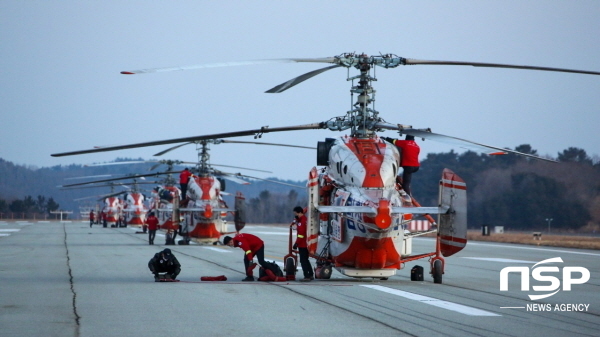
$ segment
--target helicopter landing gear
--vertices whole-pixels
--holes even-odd
[[[332,265],[329,263],[318,263],[316,268],[315,269],[315,278],[320,279],[330,279],[332,272]]]
[[[285,275],[287,280],[295,280],[295,275],[297,271],[296,260],[293,256],[289,256],[285,258],[285,263],[284,267]]]
[[[431,273],[433,277],[434,283],[439,284],[443,283],[442,282],[443,266],[444,264],[442,259],[433,259],[431,265]]]

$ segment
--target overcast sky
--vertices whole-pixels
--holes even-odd
[[[280,94],[268,94],[263,91],[322,65],[318,64],[277,64],[244,66],[126,76],[118,73],[123,70],[260,59],[328,57],[346,52],[391,53],[406,58],[503,63],[600,71],[600,1],[196,1],[24,1],[0,0],[0,107],[1,111],[0,158],[19,164],[42,167],[75,163],[84,164],[110,161],[118,157],[152,158],[153,154],[170,146],[165,146],[56,158],[49,154],[86,149],[102,145],[115,145],[259,128],[313,123],[344,115],[350,108],[349,84],[345,67],[331,70]],[[513,148],[526,143],[542,154],[554,157],[568,147],[583,148],[591,157],[600,154],[600,76],[520,70],[421,65],[377,70],[375,108],[387,122],[405,124],[490,145]],[[259,146],[224,144],[211,147],[211,163],[271,170],[273,174],[246,172],[256,176],[303,180],[316,162],[315,151]],[[261,141],[313,146],[325,138],[347,133],[321,130],[266,134]],[[185,146],[162,157],[195,162],[197,158],[194,146]],[[449,152],[453,146],[428,141],[420,142],[423,159],[429,152]],[[393,131],[385,131],[382,136],[395,136]]]

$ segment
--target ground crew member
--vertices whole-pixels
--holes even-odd
[[[255,263],[252,262],[255,255],[259,263],[265,270],[268,269],[264,257],[264,242],[258,237],[251,234],[245,233],[243,234],[238,234],[232,238],[229,236],[225,236],[223,240],[224,245],[232,247],[239,247],[245,252],[244,257],[244,263],[247,277],[241,281],[254,281],[252,269],[250,265]]]
[[[94,212],[95,211],[91,210],[89,216],[90,224],[90,228],[91,228],[93,224],[95,219]]]
[[[414,136],[406,135],[405,140],[401,140],[385,137],[383,138],[388,142],[396,146],[401,150],[401,161],[400,165],[403,169],[402,180],[402,187],[406,193],[412,196],[410,187],[412,176],[412,174],[418,171],[420,166],[419,159],[420,148],[414,140]]]
[[[180,185],[182,193],[182,197],[181,200],[184,200],[186,197],[187,188],[189,180],[192,175],[188,168],[185,168],[180,174]]]
[[[313,271],[312,266],[309,260],[309,254],[307,242],[307,219],[304,213],[304,208],[298,206],[293,209],[295,216],[295,221],[297,232],[297,237],[292,249],[298,249],[300,257],[300,262],[303,271],[304,277],[300,282],[308,282],[314,279],[314,275]]]
[[[145,222],[146,223],[148,227],[149,239],[149,245],[153,245],[155,237],[159,222],[158,218],[154,215],[154,212],[150,212]]]
[[[155,254],[153,258],[149,260],[148,266],[151,272],[154,274],[155,282],[160,282],[159,273],[167,273],[169,277],[174,281],[181,270],[181,266],[176,257],[172,253],[170,249],[167,248]]]

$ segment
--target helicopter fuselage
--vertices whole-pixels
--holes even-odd
[[[334,267],[346,274],[343,270],[352,269],[351,276],[372,276],[376,269],[380,273],[376,275],[391,276],[400,268],[401,256],[410,252],[403,251],[404,231],[402,224],[406,215],[392,212],[392,207],[402,207],[406,200],[396,180],[399,168],[400,154],[397,148],[376,136],[368,138],[359,138],[343,136],[330,143],[327,166],[318,174],[316,168],[311,171],[309,182],[310,203],[309,208],[309,230],[309,251],[316,257],[325,258],[333,263]],[[367,271],[362,274],[356,270]]]
[[[104,213],[107,225],[111,225],[116,224],[119,220],[122,210],[122,203],[120,199],[116,197],[108,197],[104,199],[105,206],[102,211]]]
[[[227,224],[223,218],[221,211],[227,207],[221,197],[221,183],[216,177],[209,175],[204,176],[195,176],[191,177],[188,183],[188,189],[187,196],[189,200],[186,206],[182,209],[188,229],[189,236],[204,241],[218,241],[221,235],[227,231]]]
[[[144,225],[147,209],[147,208],[144,204],[145,197],[142,193],[136,192],[131,192],[126,194],[125,201],[125,205],[123,210],[127,224],[132,225]]]

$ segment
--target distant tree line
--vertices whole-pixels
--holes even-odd
[[[27,196],[22,199],[15,199],[11,201],[8,201],[4,199],[0,199],[0,213],[2,213],[2,218],[7,218],[9,213],[15,213],[19,215],[23,214],[30,218],[32,214],[37,214],[46,215],[53,211],[59,210],[59,204],[50,196],[47,200],[45,196],[38,195],[35,199],[31,196]]]
[[[552,218],[551,229],[572,230],[600,230],[600,160],[590,158],[583,149],[569,147],[554,158],[558,163],[547,162],[514,155],[481,155],[471,151],[459,154],[452,151],[445,153],[431,153],[422,161],[420,170],[413,175],[412,191],[415,198],[424,206],[435,206],[438,202],[438,186],[443,168],[449,168],[466,181],[468,200],[468,222],[470,228],[478,228],[482,225],[503,226],[508,230],[541,230],[547,228],[546,219]],[[93,197],[111,192],[112,187],[61,190],[57,185],[66,184],[68,178],[106,174],[121,174],[146,172],[153,164],[141,164],[85,167],[81,165],[58,166],[47,168],[39,168],[16,165],[0,158],[0,212],[7,211],[39,210],[45,212],[57,209],[59,202],[63,210],[72,210],[76,214],[81,203],[97,204],[101,199]],[[301,186],[300,189],[266,182],[254,181],[249,185],[227,184],[227,191],[233,195],[239,190],[245,195],[247,204],[247,223],[289,223],[293,218],[292,209],[296,206],[306,207],[307,203],[306,182],[279,181]],[[537,155],[537,151],[529,145],[519,145],[515,150],[526,153]],[[225,196],[228,204],[233,205],[233,196]],[[115,161],[129,161],[134,159],[119,158]],[[79,202],[73,201],[85,197],[91,198]]]
[[[297,206],[306,207],[307,203],[306,198],[299,200],[299,194],[296,190],[292,189],[287,194],[273,193],[268,190],[263,190],[257,197],[251,198],[247,201],[247,222],[252,223],[290,223],[294,218],[293,208]]]
[[[479,154],[470,151],[460,154],[454,152],[429,154],[422,162],[420,170],[413,176],[412,194],[421,205],[428,206],[438,205],[439,182],[443,168],[449,168],[466,181],[468,190],[468,223],[470,228],[479,228],[483,225],[504,226],[506,230],[541,230],[547,228],[547,219],[552,218],[551,226],[553,230],[600,230],[600,161],[594,161],[581,149],[570,147],[557,155],[556,163],[538,160],[510,154],[504,155],[493,155]],[[248,222],[259,223],[288,223],[293,217],[291,210],[297,204],[303,207],[307,206],[306,193],[299,199],[295,194],[275,193],[263,190],[259,195],[248,200]],[[522,145],[515,148],[516,151],[537,155],[537,151],[529,145]]]
[[[438,201],[438,184],[443,168],[449,168],[466,181],[468,192],[468,224],[472,229],[485,224],[493,226],[503,226],[507,229],[520,230],[539,230],[547,228],[547,219],[553,219],[551,225],[552,229],[569,229],[600,230],[600,162],[589,157],[584,150],[571,147],[558,154],[557,163],[543,161],[510,154],[497,156],[467,152],[459,154],[453,152],[447,153],[430,154],[422,161],[420,171],[415,174],[413,180],[413,195],[423,205],[436,205]],[[515,151],[537,155],[537,151],[532,149],[528,144],[515,147]]]

